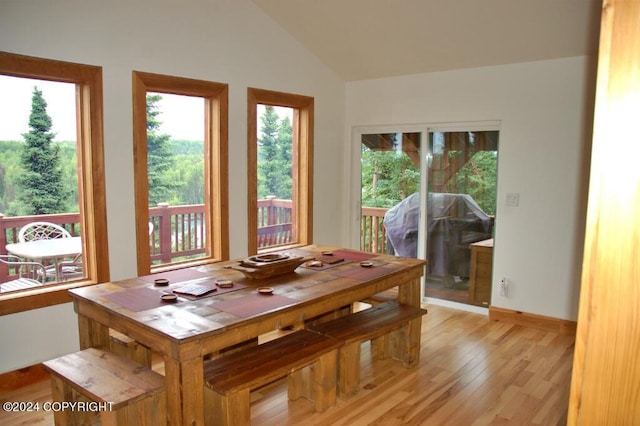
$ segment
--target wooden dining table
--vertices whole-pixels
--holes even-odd
[[[239,266],[239,260],[219,262],[69,290],[78,318],[80,347],[108,347],[110,328],[123,333],[164,357],[168,418],[169,424],[204,425],[204,394],[203,366],[205,358],[269,332],[288,327],[303,327],[306,321],[325,315],[343,311],[353,303],[398,286],[397,298],[399,302],[419,307],[421,300],[420,284],[426,262],[419,259],[381,255],[333,247],[313,245],[278,252],[290,257],[319,258],[329,255],[332,262],[314,266],[309,262],[304,263],[292,272],[268,278],[254,279],[231,267]],[[161,295],[190,284],[210,286],[216,291],[200,297],[179,296],[176,303],[161,302]],[[410,346],[420,351],[420,328],[407,338],[412,340]],[[156,278],[167,278],[170,285],[161,287],[154,284]],[[231,288],[221,288],[215,283],[221,280],[232,280]],[[263,295],[256,290],[261,287],[273,288],[272,295]]]

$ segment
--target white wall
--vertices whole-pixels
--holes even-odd
[[[577,320],[588,169],[587,165],[591,135],[594,76],[592,58],[573,58],[354,82],[347,85],[346,135],[354,126],[444,123],[480,121],[500,121],[497,212],[492,306],[570,320]],[[519,193],[519,207],[505,207],[506,193]],[[508,297],[500,297],[497,285],[501,277],[508,277]]]
[[[315,140],[314,233],[316,243],[347,245],[347,221],[335,220],[348,212],[339,188],[346,188],[343,172],[349,171],[347,142],[353,125],[368,125],[499,120],[501,125],[495,276],[508,276],[512,283],[509,298],[494,297],[493,305],[565,319],[576,320],[586,184],[586,164],[591,119],[590,98],[591,76],[587,57],[347,83],[345,116],[345,84],[248,0],[112,0],[107,2],[70,0],[0,1],[0,49],[9,52],[102,66],[104,86],[104,129],[111,278],[115,280],[136,275],[134,220],[131,89],[131,70],[138,70],[228,83],[230,88],[229,134],[231,258],[246,255],[246,87],[257,87],[314,96],[316,103]],[[0,373],[32,364],[77,349],[77,326],[71,304],[0,317]],[[520,208],[504,207],[504,195],[509,192],[520,192]]]
[[[136,257],[134,235],[133,153],[132,141],[131,74],[134,70],[229,83],[229,195],[231,239],[230,248],[232,259],[246,255],[247,240],[246,171],[246,88],[253,87],[289,92],[315,97],[315,168],[316,172],[314,222],[316,241],[340,245],[342,236],[341,224],[335,221],[335,208],[341,204],[340,192],[333,190],[340,187],[342,164],[338,153],[342,150],[344,122],[344,83],[248,0],[117,0],[103,1],[45,0],[33,1],[3,0],[0,4],[0,50],[15,53],[99,66],[103,66],[104,102],[104,124],[109,252],[112,281],[136,275]],[[0,353],[0,373],[26,366],[77,349],[77,327],[71,304],[0,317],[0,339],[4,347]],[[6,347],[19,348],[10,353]]]

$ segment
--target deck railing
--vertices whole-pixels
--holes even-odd
[[[374,253],[386,253],[387,247],[386,229],[383,224],[384,215],[388,209],[384,208],[364,207],[363,206],[361,216],[360,243],[360,248],[362,251]]]
[[[160,203],[157,207],[149,208],[149,220],[153,226],[149,235],[151,260],[153,264],[163,264],[204,254],[206,250],[205,208],[203,204],[193,205],[170,206],[166,203]]]
[[[272,247],[289,244],[296,240],[292,219],[293,215],[293,204],[291,200],[278,199],[272,196],[258,200],[258,249],[262,249]]]
[[[72,236],[81,236],[81,231],[79,221],[79,213],[66,213],[62,214],[40,215],[8,217],[0,214],[0,254],[7,255],[6,246],[8,244],[18,242],[18,235],[21,228],[30,223],[38,221],[47,221],[61,226],[68,230]],[[5,282],[17,278],[18,271],[9,268],[6,264],[0,263],[0,282]]]
[[[150,250],[152,263],[170,263],[177,260],[204,254],[206,250],[205,213],[203,204],[195,205],[173,206],[162,204],[149,209],[150,221],[153,226],[150,233]],[[284,245],[296,240],[295,229],[292,222],[292,201],[269,197],[258,201],[258,247],[263,248]],[[82,236],[78,213],[46,215],[7,217],[0,214],[0,254],[6,254],[6,244],[16,242],[20,228],[34,221],[47,221],[63,226],[74,236]],[[386,233],[382,222],[386,209],[364,207],[362,211],[361,230],[361,250],[376,253],[384,253],[386,249]],[[0,283],[15,278],[16,271],[9,271],[6,265],[0,263]]]

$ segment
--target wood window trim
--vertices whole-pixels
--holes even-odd
[[[109,281],[109,268],[108,249],[104,164],[103,133],[103,106],[102,67],[27,56],[0,51],[0,74],[17,77],[56,81],[76,84],[77,125],[80,149],[77,153],[80,173],[79,180],[80,208],[82,220],[84,263],[87,279],[78,282],[54,284],[32,290],[9,293],[0,296],[0,315],[16,313],[63,303],[70,302],[68,289],[102,282]],[[98,253],[103,254],[98,259]]]
[[[293,108],[296,111],[292,125],[298,139],[298,149],[294,162],[297,162],[297,183],[294,197],[298,199],[294,207],[297,211],[297,221],[298,239],[297,243],[287,247],[308,245],[312,243],[313,237],[313,185],[314,107],[314,98],[306,96],[255,88],[247,88],[247,115],[248,199],[248,253],[252,255],[258,253],[258,227],[257,196],[258,192],[257,169],[257,150],[258,122],[256,113],[258,104]]]
[[[135,199],[137,252],[137,267],[139,276],[151,273],[148,225],[148,189],[146,107],[146,92],[154,92],[201,97],[205,99],[205,215],[208,225],[206,231],[209,256],[195,260],[177,264],[165,265],[153,269],[158,271],[202,264],[214,261],[227,260],[229,256],[228,232],[228,84],[136,71],[132,72],[133,89],[133,119]]]

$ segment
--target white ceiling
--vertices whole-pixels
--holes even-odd
[[[597,53],[601,0],[251,0],[346,81],[360,80],[400,75],[552,59]]]

